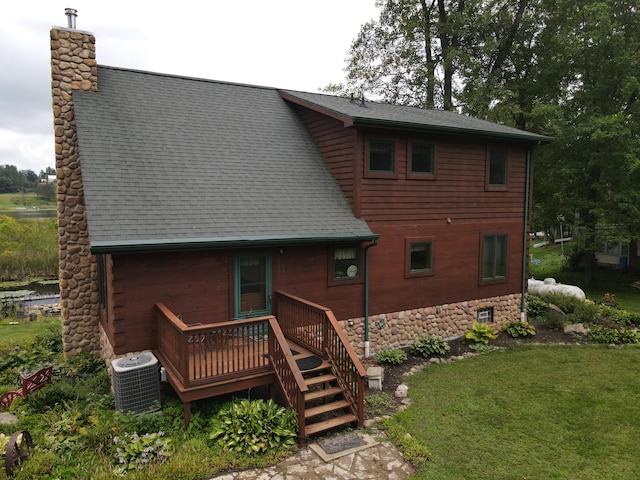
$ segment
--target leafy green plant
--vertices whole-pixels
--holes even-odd
[[[367,395],[364,399],[365,405],[372,410],[373,414],[379,415],[383,413],[384,409],[392,408],[394,404],[393,396],[391,394],[384,392]]]
[[[64,452],[75,451],[87,447],[89,435],[89,428],[98,424],[99,420],[97,416],[92,414],[86,414],[80,411],[79,407],[65,403],[62,409],[58,409],[49,413],[49,417],[52,418],[49,428],[44,434],[45,444],[50,448],[59,454]]]
[[[527,316],[530,318],[539,318],[544,316],[548,308],[548,303],[538,296],[530,294],[527,298]]]
[[[279,406],[270,399],[266,401],[244,399],[238,402],[233,402],[222,407],[212,422],[212,429],[210,439],[215,440],[227,450],[252,454],[260,454],[280,446],[291,447],[295,446],[295,436],[297,432],[296,414],[290,409]]]
[[[515,338],[519,337],[523,337],[534,336],[536,333],[535,326],[532,325],[525,321],[515,321],[507,324],[502,327],[502,330],[510,336]]]
[[[600,301],[601,304],[613,308],[618,308],[618,304],[616,300],[615,294],[607,293],[605,293],[603,297]]]
[[[379,350],[375,355],[376,361],[380,363],[387,364],[399,365],[403,363],[407,360],[407,355],[404,350],[395,348]]]
[[[474,322],[472,328],[465,333],[465,338],[471,343],[477,343],[488,344],[491,339],[495,339],[499,333],[494,328],[487,324],[483,323]]]
[[[430,335],[419,337],[419,339],[409,347],[412,354],[426,358],[432,355],[445,355],[451,348],[445,340],[440,337]]]
[[[432,454],[429,449],[408,433],[405,427],[393,417],[383,421],[383,427],[386,431],[387,435],[392,442],[400,447],[406,460],[416,467],[426,461],[431,460]]]
[[[164,461],[172,455],[171,439],[165,437],[164,432],[161,431],[142,435],[125,433],[123,437],[114,436],[113,441],[116,446],[116,456],[119,464],[114,469],[114,473],[122,475],[129,471]]]
[[[594,325],[587,334],[587,340],[597,343],[622,344],[620,343],[640,343],[640,331],[633,329],[625,329],[627,328],[615,329],[606,327],[599,325]]]

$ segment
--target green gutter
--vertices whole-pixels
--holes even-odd
[[[522,267],[521,303],[521,321],[525,321],[525,296],[527,277],[526,273],[527,259],[528,230],[529,214],[529,207],[531,159],[531,148],[528,148],[526,158],[526,169],[524,215],[523,240]]]
[[[277,246],[303,244],[326,243],[355,242],[377,241],[379,235],[371,234],[342,234],[318,236],[286,236],[274,237],[266,236],[221,238],[187,239],[132,240],[117,242],[91,242],[91,250],[93,254],[112,253],[138,253],[147,251],[200,249],[207,248],[253,247],[260,246]]]

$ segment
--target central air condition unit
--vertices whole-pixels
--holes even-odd
[[[127,413],[131,412],[137,414],[158,409],[160,405],[160,394],[158,362],[155,356],[150,352],[145,352],[112,361],[114,391],[116,408],[122,412]]]

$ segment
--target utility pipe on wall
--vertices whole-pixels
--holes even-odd
[[[524,214],[523,239],[522,266],[521,302],[521,314],[520,312],[521,321],[526,321],[525,311],[526,313],[525,295],[527,282],[527,249],[529,237],[528,233],[529,215],[529,200],[530,192],[531,170],[531,147],[527,148],[526,160],[525,191]]]

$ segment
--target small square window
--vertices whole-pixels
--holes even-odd
[[[368,168],[369,172],[388,173],[393,173],[395,168],[394,155],[394,141],[373,140],[368,143]]]
[[[411,143],[411,156],[410,173],[415,174],[434,174],[434,147],[432,144],[418,143]]]
[[[335,248],[333,251],[333,276],[334,280],[348,280],[360,278],[360,260],[359,249],[356,247],[344,247],[342,248]]]
[[[411,273],[418,272],[424,272],[431,271],[432,249],[432,242],[420,242],[418,243],[411,243],[410,247],[409,270]]]
[[[505,149],[497,149],[495,148],[490,150],[489,154],[488,175],[488,187],[507,187],[507,181],[508,151]]]
[[[479,323],[492,323],[493,321],[493,307],[487,307],[478,310],[478,314],[477,321]]]

